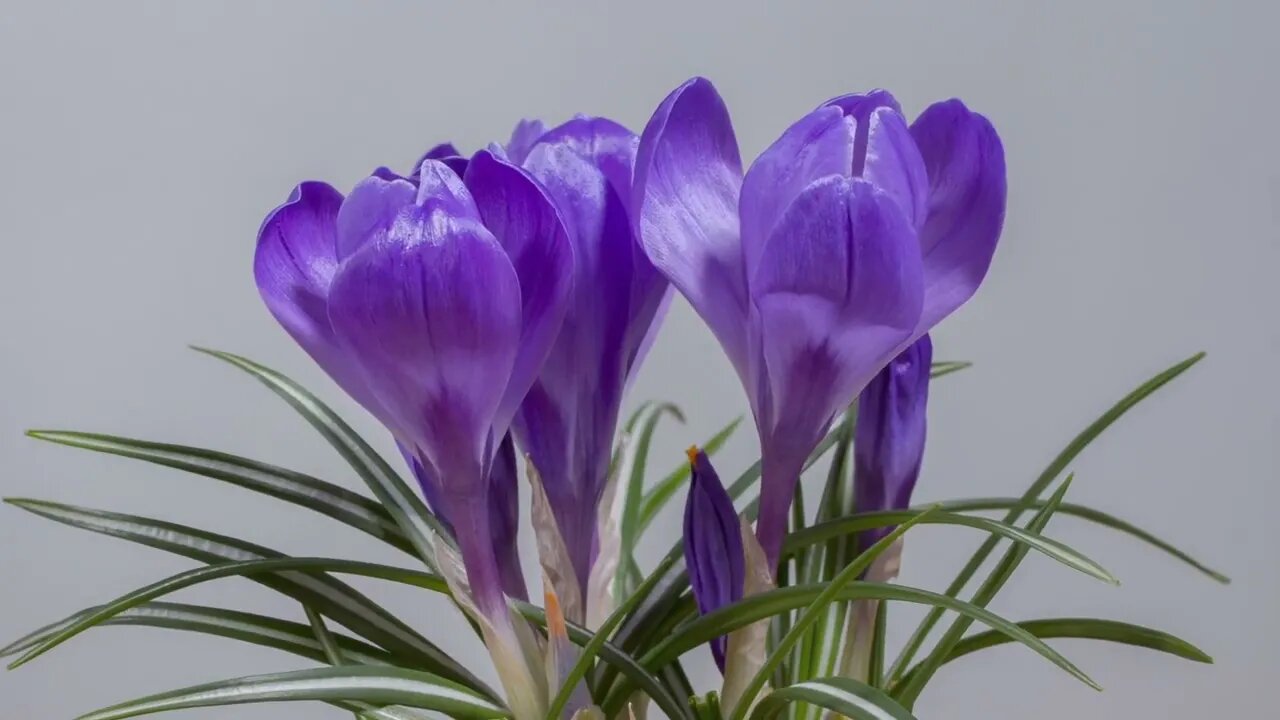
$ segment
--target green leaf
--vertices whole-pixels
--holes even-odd
[[[1200,562],[1185,552],[1151,533],[1115,516],[1084,505],[1064,502],[1058,507],[1057,514],[1072,516],[1122,532],[1150,545],[1187,564],[1216,581],[1225,584],[1230,583],[1230,578]],[[946,510],[957,512],[968,512],[1028,508],[1037,509],[1043,507],[1044,501],[1038,500],[1027,502],[1017,498],[976,498],[946,501],[939,504]]]
[[[848,605],[843,602],[829,605],[823,615],[797,647],[789,682],[773,682],[776,688],[816,677],[826,677],[836,674],[842,645],[840,638],[845,625]],[[854,513],[850,457],[857,412],[850,411],[839,429],[842,433],[835,447],[815,524],[820,525]],[[835,537],[812,548],[803,575],[802,583],[815,583],[833,578],[842,568],[846,567],[855,548],[853,535]],[[801,719],[818,717],[812,708],[802,705],[791,713]]]
[[[807,607],[792,627],[773,650],[742,693],[742,700],[732,712],[733,720],[744,720],[750,708],[750,704],[764,687],[770,675],[790,652],[795,645],[824,614],[843,589],[861,575],[875,559],[915,525],[928,518],[930,510],[897,527],[890,533],[860,554],[823,587],[822,591]]]
[[[634,688],[638,688],[648,695],[661,710],[671,719],[688,717],[687,708],[673,697],[667,687],[634,658],[611,643],[605,642],[598,646],[598,656],[619,671]],[[523,617],[544,627],[546,623],[545,611],[541,608],[519,601],[512,601],[512,605]],[[594,633],[573,623],[566,623],[569,640],[580,646],[585,646],[592,641]]]
[[[438,711],[454,718],[481,720],[511,717],[507,710],[462,686],[431,674],[399,668],[346,666],[337,668],[323,668],[237,678],[158,694],[116,705],[81,716],[78,720],[115,720],[180,709],[281,701],[359,701],[378,705],[396,704]]]
[[[927,524],[940,524],[970,527],[982,530],[997,538],[1006,538],[1027,549],[1033,549],[1077,571],[1111,584],[1119,584],[1118,580],[1098,563],[1068,546],[1032,531],[987,518],[941,511],[930,514],[923,522]],[[880,511],[860,513],[806,528],[784,539],[783,556],[787,555],[799,548],[870,529],[895,525],[912,520],[928,510],[913,509],[900,511]]]
[[[149,602],[126,610],[101,622],[100,626],[142,626],[194,632],[231,639],[280,650],[318,662],[326,662],[326,653],[307,625],[262,615],[189,604]],[[399,661],[387,651],[346,635],[330,633],[342,655],[355,664],[370,665],[397,665]],[[89,614],[101,610],[101,606],[88,609],[35,631],[5,648],[4,656],[24,651],[41,643]]]
[[[212,450],[100,434],[50,430],[32,430],[27,433],[30,437],[68,446],[137,459],[223,481],[313,510],[358,529],[409,553],[415,552],[404,533],[384,507],[371,499],[338,486],[295,471]]]
[[[400,656],[414,660],[432,671],[479,688],[485,686],[456,661],[384,609],[351,587],[331,577],[276,573],[253,578],[258,582],[299,601],[313,606],[351,630]],[[208,563],[216,563],[279,559],[285,557],[277,551],[229,537],[157,520],[41,501],[10,498],[6,502],[46,518],[72,526],[128,540]],[[18,667],[50,648],[38,647],[19,658],[9,667]]]
[[[280,650],[318,662],[324,662],[326,653],[314,638],[308,626],[267,616],[202,606],[173,603],[151,602],[125,611],[103,622],[100,626],[139,626],[193,632],[231,639]],[[358,665],[395,665],[396,659],[384,650],[347,636],[331,634],[343,655]],[[368,705],[335,701],[331,704],[346,709],[356,709],[362,716],[378,720],[426,720],[425,716],[406,708],[378,708]],[[5,649],[19,651],[37,644],[53,632],[70,624],[82,615],[97,609],[91,608],[33,633]]]
[[[746,598],[707,614],[698,616],[681,625],[645,654],[640,661],[644,668],[653,671],[717,637],[731,632],[748,624],[808,605],[820,596],[826,585],[801,585],[782,588]],[[944,608],[974,619],[1016,640],[1091,687],[1098,688],[1097,684],[1079,669],[1042,641],[1008,620],[985,609],[953,597],[903,585],[857,581],[840,590],[836,600],[892,600]],[[616,712],[631,692],[625,683],[612,689],[602,706],[609,713]]]
[[[627,570],[636,566],[634,553],[640,530],[639,520],[644,494],[644,480],[652,439],[658,424],[664,415],[669,415],[683,423],[685,418],[680,408],[672,403],[664,403],[656,406],[646,419],[638,432],[626,436],[635,445],[626,451],[630,458],[630,473],[623,487],[619,488],[623,495],[620,525],[620,568]],[[614,593],[617,598],[626,595],[628,572],[618,572]]]
[[[1149,379],[1110,408],[1074,438],[1047,467],[1022,496],[1025,505],[1012,509],[1003,520],[1009,524],[1015,523],[1041,494],[1092,441],[1137,404],[1196,364],[1206,355],[1200,352],[1174,365]],[[890,670],[889,679],[891,684],[899,680],[941,617],[941,611],[931,610],[913,633]],[[946,594],[955,595],[960,592],[995,549],[998,538],[992,537],[987,539],[970,559],[947,588]]]
[[[400,477],[373,448],[333,411],[312,394],[282,374],[242,357],[228,353],[198,347],[193,349],[224,361],[252,375],[291,405],[340,453],[392,515],[427,567],[434,569],[434,550],[431,540],[432,534],[449,537],[448,533],[418,495]]]
[[[960,361],[940,361],[932,364],[930,376],[932,380],[947,375],[966,369],[972,366],[972,362]]]
[[[632,413],[628,418],[624,425],[624,434],[631,435],[644,415],[656,402],[649,400],[641,403]]]
[[[46,634],[37,649],[42,653],[92,627],[107,621],[116,614],[148,602],[153,599],[204,582],[225,577],[285,574],[294,577],[307,573],[340,573],[380,579],[414,586],[447,595],[449,590],[443,579],[431,573],[372,563],[324,558],[301,558],[285,557],[229,563],[194,569],[171,577],[127,594],[110,603],[83,611],[65,621],[40,629]],[[635,659],[607,641],[599,649],[599,658],[622,671],[628,679],[651,696],[665,710],[676,706],[662,684]],[[512,601],[513,605],[522,616],[544,627],[546,622],[544,609],[522,602]],[[569,622],[567,629],[570,640],[582,647],[593,639],[593,633]],[[495,699],[496,695],[480,684],[476,689]],[[26,644],[27,637],[10,645]],[[47,633],[51,629],[56,630],[52,636]]]
[[[915,720],[914,716],[882,691],[856,680],[840,677],[826,677],[797,684],[772,692],[761,701],[751,716],[751,720],[771,720],[793,703],[804,703],[831,711],[838,716],[858,720]]]
[[[683,461],[678,467],[646,493],[640,507],[638,534],[643,535],[655,517],[675,495],[678,490],[690,478],[690,464]],[[744,419],[740,416],[724,427],[699,447],[710,456],[714,455],[732,435]]]
[[[321,645],[325,659],[331,666],[339,666],[348,664],[334,637],[326,625],[321,614],[310,606],[304,605],[305,613],[315,638]]]
[[[906,707],[912,708],[924,687],[940,667],[951,650],[963,637],[972,622],[969,617],[957,617],[931,652],[918,666],[910,681],[900,684],[894,691],[894,697]],[[1028,551],[1025,546],[1013,544],[970,600],[973,605],[985,608],[994,598],[1012,576]],[[1043,508],[1039,510],[1028,524],[1028,531],[1041,532],[1055,513],[1072,481],[1072,476],[1068,476]]]
[[[406,582],[408,577],[419,586],[447,594],[444,582],[436,576],[423,573],[409,577],[406,571],[375,564],[319,558],[274,557],[263,559],[255,559],[205,566],[174,575],[130,592],[106,604],[77,613],[45,636],[39,643],[30,647],[8,667],[15,669],[81,633],[127,610],[190,586],[226,577],[246,576],[265,584],[276,577],[287,579],[280,582],[283,593],[300,600],[312,600],[330,616],[331,586],[342,584],[331,578],[294,571],[334,572],[338,571]],[[418,662],[439,665],[447,671],[453,661],[441,662],[424,652],[408,655]],[[460,673],[462,682],[472,681],[464,669]]]
[[[1133,624],[1110,620],[1086,618],[1056,618],[1018,622],[1020,627],[1039,638],[1046,639],[1069,638],[1099,640],[1155,650],[1196,662],[1212,664],[1214,660],[1200,649],[1185,640],[1161,631]],[[1008,638],[998,633],[987,631],[966,637],[952,647],[943,660],[944,664],[980,650],[1008,643]],[[904,676],[904,683],[909,682],[916,669],[915,667]]]
[[[667,568],[675,564],[679,558],[678,554],[672,553],[662,560],[658,566],[630,596],[614,610],[601,626],[597,629],[584,646],[578,659],[564,679],[549,708],[547,720],[556,720],[560,718],[577,684],[587,673],[595,659],[613,632],[640,602],[644,600],[657,584]],[[684,714],[670,715],[671,710],[681,711],[684,707],[672,699],[671,703],[673,707],[666,710],[673,720],[688,716]]]

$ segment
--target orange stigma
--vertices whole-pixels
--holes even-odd
[[[548,588],[544,593],[545,605],[545,613],[549,635],[555,638],[567,638],[566,620],[558,598],[554,591]]]
[[[696,444],[690,446],[686,451],[687,456],[691,465],[696,465],[697,458],[701,450]]]

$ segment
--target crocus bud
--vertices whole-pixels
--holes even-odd
[[[700,612],[705,614],[742,599],[744,584],[744,551],[738,518],[731,500],[705,452],[694,446],[687,450],[691,467],[691,480],[684,518],[684,551],[693,593]],[[711,649],[718,666],[723,673],[725,663],[726,637],[719,637],[711,642]]]
[[[926,334],[902,352],[872,380],[860,396],[855,441],[855,509],[860,512],[906,509],[920,471],[926,436],[926,410],[932,353],[931,339]],[[889,533],[893,528],[885,527],[866,531],[860,535],[859,548],[864,549]]]

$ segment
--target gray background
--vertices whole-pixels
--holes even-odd
[[[338,457],[285,406],[246,377],[184,348],[194,342],[241,352],[290,373],[334,402],[388,452],[387,438],[316,370],[261,308],[249,271],[258,222],[301,178],[323,178],[345,188],[378,163],[406,167],[426,145],[449,138],[468,149],[505,135],[521,114],[557,121],[578,110],[613,116],[638,130],[664,94],[693,73],[712,77],[731,106],[745,155],[754,155],[801,113],[832,94],[882,85],[893,89],[912,114],[934,99],[957,94],[994,119],[1007,147],[1011,193],[1003,245],[980,296],[936,331],[940,358],[975,360],[976,368],[937,384],[931,409],[932,437],[917,499],[1018,494],[1071,435],[1144,377],[1201,348],[1209,360],[1125,419],[1075,463],[1074,499],[1108,509],[1170,538],[1236,578],[1227,588],[1111,532],[1064,519],[1051,532],[1102,561],[1126,582],[1115,590],[1033,557],[994,605],[1015,618],[1082,615],[1141,621],[1185,636],[1217,656],[1212,668],[1138,650],[1067,641],[1057,645],[1108,688],[1096,695],[1021,648],[1001,648],[947,667],[925,695],[918,713],[935,718],[1262,716],[1280,661],[1275,612],[1280,593],[1276,548],[1277,308],[1271,280],[1278,261],[1275,12],[1271,3],[1134,2],[544,3],[324,2],[8,2],[0,14],[0,447],[0,491],[154,515],[242,536],[293,553],[401,561],[374,541],[292,508],[185,474],[40,444],[22,437],[24,427],[73,427],[214,447],[291,466],[358,487]],[[58,718],[145,693],[212,679],[301,666],[290,656],[220,640],[138,628],[94,631],[0,681],[0,716]],[[65,528],[10,509],[0,510],[0,637],[5,638],[192,565],[185,560]],[[689,409],[688,427],[661,431],[655,466],[674,467],[681,448],[744,410],[743,394],[710,335],[679,301],[630,399],[674,399]],[[903,582],[940,588],[978,541],[963,530],[922,530],[909,541]],[[468,659],[482,655],[442,602],[373,584],[368,590]],[[292,604],[246,581],[228,580],[185,593],[181,598],[299,617]],[[189,718],[341,717],[319,705],[188,712]],[[744,431],[718,463],[734,475],[754,458],[752,435]],[[894,611],[893,635],[902,638],[914,613]],[[673,511],[658,528],[665,544],[679,527]],[[693,664],[709,680],[704,653]]]

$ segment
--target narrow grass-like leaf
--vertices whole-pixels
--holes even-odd
[[[677,562],[679,555],[672,553],[662,560],[658,566],[630,596],[614,610],[601,626],[596,629],[589,642],[584,646],[578,659],[564,679],[557,693],[549,707],[548,720],[556,720],[560,718],[578,682],[584,678],[598,654],[612,633],[632,611],[637,606],[644,600],[657,584],[666,570]]]
[[[630,453],[630,472],[622,489],[622,503],[620,525],[621,548],[620,553],[620,567],[627,571],[618,573],[615,597],[623,597],[628,589],[627,582],[631,568],[637,567],[634,557],[634,552],[639,538],[641,510],[645,494],[644,481],[652,440],[657,427],[664,415],[669,415],[681,423],[685,422],[684,414],[679,407],[671,403],[662,403],[654,407],[638,430],[628,436],[632,447],[623,452]]]
[[[402,657],[413,659],[434,672],[480,688],[485,686],[460,664],[387,611],[351,587],[331,577],[302,574],[264,574],[253,578],[258,582],[304,603],[311,604],[326,615],[364,637]],[[284,558],[277,551],[233,538],[158,520],[34,500],[10,498],[6,502],[46,518],[75,527],[128,540],[209,563],[239,562]],[[10,666],[16,667],[43,653],[48,647],[31,649]]]
[[[42,628],[41,633],[52,630],[8,666],[13,670],[81,633],[125,611],[190,586],[226,577],[245,576],[266,584],[270,581],[283,593],[300,600],[311,600],[329,616],[348,614],[341,611],[331,612],[331,607],[347,605],[351,600],[344,598],[337,602],[332,601],[332,585],[342,585],[331,578],[302,572],[307,570],[348,572],[404,581],[403,577],[391,576],[386,572],[399,570],[375,564],[320,558],[274,558],[254,559],[205,566],[174,575],[128,593],[106,604],[80,612],[57,626]],[[438,665],[447,673],[454,664],[451,660],[442,663],[426,653],[404,654],[430,667]],[[423,573],[418,585],[441,592],[447,592],[443,582],[435,576]],[[459,679],[464,682],[474,681],[465,670],[459,670]],[[407,645],[408,639],[397,642]]]
[[[446,595],[450,592],[444,579],[431,573],[373,563],[325,558],[285,558],[226,563],[187,571],[127,594],[110,603],[83,611],[65,620],[41,629],[38,648],[44,652],[87,629],[106,622],[117,615],[162,596],[204,582],[227,577],[278,574],[335,573],[375,578],[410,585]],[[655,699],[665,712],[679,707],[663,685],[634,658],[611,643],[606,642],[599,647],[599,658],[620,670],[627,679]],[[513,605],[522,616],[544,627],[547,621],[543,609],[526,603],[513,601]],[[569,639],[580,646],[586,646],[593,638],[593,633],[571,622],[567,627]],[[481,684],[476,689],[496,700],[495,695]]]
[[[137,459],[223,481],[319,512],[369,534],[409,553],[415,552],[404,533],[384,507],[374,500],[305,474],[218,451],[100,434],[51,430],[33,430],[26,432],[30,437],[72,447]]]
[[[431,674],[399,668],[345,666],[337,668],[323,668],[238,678],[171,691],[116,705],[81,716],[78,720],[115,720],[180,709],[282,701],[359,701],[378,705],[397,704],[437,711],[462,720],[486,720],[511,717],[506,709],[462,686]]]
[[[1044,639],[1064,638],[1097,640],[1150,649],[1200,663],[1213,664],[1213,659],[1199,648],[1187,641],[1165,632],[1146,627],[1118,621],[1088,618],[1055,618],[1018,622],[1019,626],[1037,637]],[[952,647],[943,660],[944,664],[981,650],[1010,642],[1006,636],[990,631],[984,631],[964,638]],[[915,667],[904,676],[904,683],[909,682]]]
[[[598,646],[598,656],[618,670],[632,688],[637,688],[646,693],[669,718],[686,718],[688,714],[686,705],[676,700],[666,685],[639,663],[635,658],[607,641]],[[533,605],[513,600],[512,605],[523,617],[544,627],[546,623],[545,611]],[[594,633],[573,623],[566,623],[567,632],[570,640],[576,644],[584,647],[592,641]]]
[[[779,589],[749,597],[684,623],[639,659],[643,667],[652,672],[711,640],[751,623],[808,605],[821,595],[826,585],[799,585]],[[917,588],[894,584],[856,581],[841,589],[836,599],[899,601],[944,608],[974,619],[1028,647],[1060,668],[1092,687],[1098,688],[1097,684],[1078,668],[1056,651],[1015,623],[985,609],[959,599]],[[612,688],[602,707],[609,713],[617,712],[632,689],[624,683]]]
[[[962,616],[956,618],[932,650],[915,670],[909,682],[904,682],[894,689],[893,696],[908,708],[912,708],[926,684],[941,666],[953,647],[962,639],[972,622],[971,618]],[[1010,546],[1003,557],[977,591],[970,602],[976,606],[985,608],[994,598],[1012,576],[1028,551],[1025,546],[1015,544]],[[1037,533],[1041,532],[1055,513],[1072,481],[1072,476],[1068,476],[1045,505],[1028,523],[1027,529]]]
[[[212,635],[277,649],[319,662],[326,662],[328,653],[307,625],[263,615],[196,605],[161,602],[149,602],[124,611],[102,622],[101,626],[139,626],[163,628]],[[387,651],[352,637],[328,631],[334,650],[352,664],[397,666],[403,663]],[[81,613],[67,620],[75,621]]]
[[[638,534],[643,535],[655,517],[676,494],[679,489],[690,477],[690,466],[688,462],[682,462],[678,467],[646,493],[640,507]],[[741,415],[716,433],[699,447],[710,456],[714,455],[734,433],[743,420]]]
[[[774,682],[774,687],[782,687],[812,678],[832,676],[837,672],[848,605],[844,603],[832,603],[796,648],[789,683]],[[851,410],[842,424],[840,436],[834,450],[815,524],[819,525],[854,513],[850,460],[856,412]],[[810,551],[801,582],[814,583],[829,580],[848,564],[855,545],[855,535],[830,538],[825,544],[816,544]],[[815,709],[802,704],[792,709],[791,714],[803,719],[816,717]]]
[[[1025,549],[1032,549],[1073,569],[1110,584],[1119,584],[1118,580],[1097,562],[1058,541],[1047,538],[1030,529],[1025,529],[987,518],[956,513],[938,511],[932,513],[922,521],[926,524],[940,524],[970,527],[985,531],[993,537],[1009,539]],[[879,511],[860,513],[806,528],[784,539],[783,556],[806,546],[870,529],[895,525],[912,520],[929,510],[913,509],[898,511]]]
[[[1225,584],[1230,583],[1230,578],[1202,563],[1170,543],[1139,527],[1108,513],[1080,504],[1062,502],[1056,514],[1076,517],[1129,535],[1181,561],[1218,582]],[[939,504],[946,510],[954,512],[975,512],[1021,508],[1040,509],[1046,502],[1039,500],[1026,502],[1018,498],[975,498],[946,501]]]
[[[836,600],[841,590],[861,575],[875,559],[915,525],[928,518],[930,510],[900,525],[860,554],[823,587],[822,591],[799,616],[794,625],[767,657],[764,664],[748,684],[737,707],[732,710],[732,720],[743,720],[747,715],[753,701],[766,684],[769,676],[782,662],[795,645],[825,613],[829,605]]]
[[[352,467],[375,495],[390,512],[408,540],[428,567],[434,569],[434,550],[431,540],[432,534],[449,537],[448,533],[419,497],[369,444],[332,410],[311,393],[282,374],[240,356],[206,348],[193,349],[224,361],[255,377],[292,406],[327,440]]]
[[[830,711],[838,716],[855,720],[915,720],[913,715],[882,691],[856,680],[840,677],[829,677],[803,682],[772,692],[761,701],[751,716],[751,720],[772,720],[793,703],[804,703]]]
[[[1015,523],[1041,494],[1092,441],[1137,404],[1196,364],[1205,357],[1205,352],[1199,352],[1150,378],[1115,404],[1077,435],[1053,460],[1021,497],[1024,503],[1008,512],[1003,520],[1010,524]],[[943,614],[937,610],[931,610],[911,635],[889,672],[889,684],[897,683]],[[954,596],[960,592],[994,550],[999,538],[987,538],[948,586],[946,594]]]
[[[661,591],[650,594],[660,596],[657,602],[642,603],[641,610],[627,620],[618,644],[629,652],[639,655],[668,637],[674,630],[674,624],[682,619],[673,609],[688,589],[688,575],[683,563],[678,562],[665,572],[659,584]],[[928,524],[939,524],[969,527],[989,533],[994,537],[1005,538],[1043,554],[1067,566],[1108,583],[1117,584],[1116,578],[1096,562],[1064,544],[1017,527],[987,518],[937,511],[922,521]],[[896,525],[909,521],[921,514],[921,509],[859,513],[809,527],[784,539],[783,555],[787,558],[796,548],[845,538],[865,530]],[[603,678],[606,687],[616,679],[612,673],[606,673]]]
[[[332,666],[340,666],[348,663],[334,637],[326,625],[321,614],[310,606],[304,604],[304,610],[314,636],[321,646],[325,660]]]
[[[962,361],[940,361],[932,364],[930,376],[933,380],[968,368],[972,366],[972,362]]]

